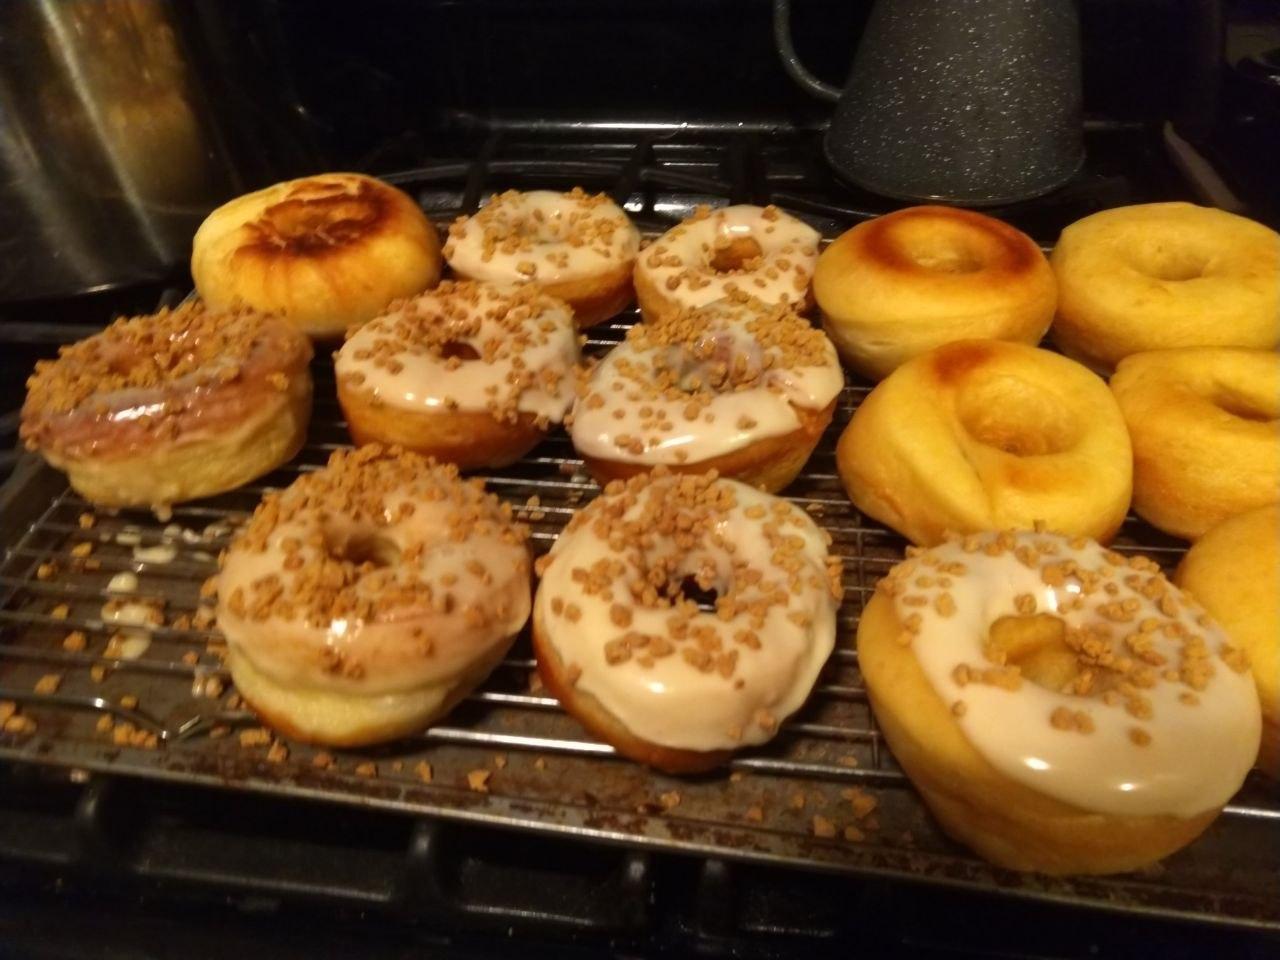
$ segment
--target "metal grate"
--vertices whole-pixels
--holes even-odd
[[[177,508],[166,524],[144,514],[97,515],[92,528],[81,528],[82,516],[93,512],[53,470],[25,461],[0,497],[0,700],[16,700],[36,731],[0,733],[0,758],[67,768],[166,780],[466,820],[624,844],[828,870],[892,875],[1101,907],[1280,928],[1274,852],[1280,831],[1280,807],[1261,782],[1251,782],[1204,838],[1155,869],[1118,878],[1057,880],[996,870],[943,838],[883,745],[866,701],[852,646],[858,615],[875,582],[902,556],[903,540],[857,514],[844,496],[834,469],[834,440],[869,387],[848,385],[831,429],[788,496],[830,531],[846,565],[847,599],[840,618],[838,646],[810,702],[769,746],[741,753],[725,774],[689,779],[668,778],[614,757],[612,749],[587,737],[534,682],[528,641],[523,639],[483,687],[440,724],[418,737],[377,750],[336,752],[334,766],[316,767],[314,748],[287,743],[287,757],[241,743],[239,733],[258,726],[238,705],[216,652],[219,635],[185,625],[235,523],[248,516],[261,494],[323,464],[332,450],[348,443],[327,360],[316,365],[317,399],[308,445],[295,461],[254,486]],[[763,173],[746,190],[730,183],[747,175],[731,149],[717,161],[725,177],[691,173],[656,158],[652,144],[636,146],[610,162],[540,163],[494,161],[497,141],[489,141],[478,162],[443,165],[398,176],[439,222],[474,206],[492,186],[609,188],[651,233],[701,201],[773,199],[774,190]],[[546,550],[570,515],[597,492],[565,436],[556,434],[519,464],[484,479],[533,527],[535,550]],[[132,660],[107,647],[116,627],[103,621],[102,604],[115,597],[164,599],[167,626],[147,629],[148,648]],[[1172,567],[1182,547],[1131,519],[1116,549],[1143,552]],[[592,332],[589,349],[603,352],[637,319],[630,313]],[[859,820],[842,792],[854,786],[877,798],[876,811]],[[108,588],[113,575],[135,571],[138,590],[121,596]],[[116,742],[113,727],[126,723],[155,744]],[[134,549],[171,545],[174,559],[159,563]],[[815,815],[836,825],[834,840],[814,836]],[[61,678],[56,693],[35,693],[36,683],[51,673]],[[471,789],[467,774],[487,771],[487,793]],[[73,630],[85,635],[83,650],[63,643]],[[844,826],[858,827],[862,839],[844,839]],[[429,784],[417,774],[422,761],[432,768]]]

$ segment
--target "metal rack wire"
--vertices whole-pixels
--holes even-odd
[[[416,738],[373,751],[330,753],[257,735],[257,721],[239,705],[218,655],[219,634],[193,625],[203,580],[215,571],[217,554],[263,493],[321,465],[347,438],[326,357],[316,364],[317,400],[308,444],[296,460],[262,481],[209,500],[177,507],[168,523],[142,514],[97,515],[51,470],[28,462],[0,495],[0,701],[12,701],[36,727],[0,732],[0,758],[110,775],[126,775],[482,822],[564,836],[827,870],[887,874],[1120,909],[1280,928],[1274,853],[1280,807],[1260,783],[1250,783],[1206,837],[1156,870],[1120,878],[1057,880],[997,871],[959,849],[941,835],[885,748],[866,701],[852,644],[858,616],[874,584],[902,554],[901,538],[858,515],[841,491],[834,467],[834,440],[869,387],[848,385],[831,428],[789,496],[829,531],[847,565],[838,646],[810,701],[770,745],[741,754],[725,774],[678,781],[614,758],[612,749],[588,737],[536,684],[528,643],[523,639],[487,682],[447,719]],[[415,192],[438,221],[476,206],[487,187],[513,185],[608,187],[651,231],[703,198],[775,199],[767,176],[741,182],[751,164],[724,158],[726,177],[710,177],[656,162],[652,145],[642,144],[616,160],[553,164],[495,160],[499,144],[491,140],[478,161],[412,171],[393,179]],[[570,515],[596,493],[566,437],[555,434],[517,465],[484,478],[532,526],[535,550],[546,550]],[[146,636],[146,649],[137,655],[110,642],[119,627],[103,619],[104,602],[143,597],[164,603],[165,626],[130,629]],[[1116,545],[1174,565],[1182,547],[1131,520]],[[589,350],[608,350],[637,318],[631,313],[592,331]],[[113,575],[136,573],[136,591],[112,590]],[[144,548],[171,546],[173,559],[158,558]]]

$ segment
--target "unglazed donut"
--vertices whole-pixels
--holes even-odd
[[[872,706],[890,749],[947,833],[1001,867],[1055,874],[1103,874],[1139,869],[1181,848],[1205,830],[1243,781],[1256,756],[1260,725],[1258,702],[1245,657],[1199,607],[1166,581],[1155,564],[1141,557],[1125,558],[1086,540],[1028,531],[969,535],[921,552],[894,568],[877,588],[858,625],[858,656]]]
[[[454,467],[374,445],[333,454],[326,468],[303,476],[282,492],[268,494],[226,553],[218,580],[218,624],[228,643],[228,666],[240,696],[268,725],[294,739],[345,747],[385,741],[419,731],[448,711],[490,673],[526,621],[530,607],[530,565],[526,529],[511,522],[511,511],[475,481],[461,481]]]
[[[833,347],[823,334],[783,305],[771,307],[740,294],[699,309],[664,314],[628,329],[627,338],[580,382],[570,435],[589,472],[600,482],[633,476],[660,464],[680,472],[702,473],[710,469],[774,493],[789,484],[801,470],[833,416],[843,376]]]
[[[1198,345],[1273,349],[1280,343],[1280,235],[1264,225],[1224,211],[1177,201],[1122,207],[1093,214],[1065,228],[1050,258],[1059,285],[1059,307],[1051,335],[1063,351],[1100,370],[1108,371],[1131,353]]]
[[[526,192],[510,191],[496,195],[474,216],[460,218],[451,225],[443,253],[458,277],[506,285],[536,282],[549,294],[569,304],[581,329],[615,316],[631,302],[633,295],[631,276],[640,244],[640,233],[622,209],[605,194],[587,195],[580,187],[564,193],[543,190]]]
[[[922,206],[903,209],[854,226],[835,240],[821,253],[812,284],[825,328],[846,363],[858,373],[878,381],[906,361],[943,344],[962,339],[998,339],[1036,345],[1050,325],[1057,301],[1056,284],[1047,259],[1033,240],[1007,223],[972,211],[938,206]]]
[[[947,532],[974,532],[1001,527],[1031,528],[1038,525],[1105,540],[1113,536],[1126,515],[1132,490],[1132,455],[1123,417],[1104,383],[1086,368],[1055,353],[1020,344],[997,341],[959,341],[906,362],[870,392],[857,409],[837,444],[837,467],[848,496],[862,513],[883,522],[918,544],[938,544]]]
[[[574,515],[548,555],[539,561],[541,579],[534,605],[533,636],[540,677],[569,713],[627,757],[669,772],[690,773],[722,765],[737,748],[769,741],[782,721],[803,705],[832,649],[841,590],[840,562],[828,553],[829,538],[803,511],[784,500],[710,474],[674,475],[661,471],[610,484],[603,495]],[[714,611],[703,609],[684,592],[692,586],[717,593]]]
[[[1122,360],[1110,384],[1128,426],[1134,454],[1134,510],[1153,525],[1176,536],[1193,539],[1229,516],[1280,500],[1280,355],[1270,351],[1223,348],[1190,348],[1137,354]]]
[[[60,349],[57,360],[37,362],[22,412],[21,435],[28,449],[38,450],[51,465],[66,472],[71,486],[85,498],[101,506],[166,508],[170,504],[228,491],[267,473],[294,457],[304,441],[312,404],[311,343],[286,321],[249,311],[217,311],[194,301],[153,315],[118,320],[101,333]]]
[[[469,282],[444,282],[437,289],[392,306],[389,312],[353,332],[335,357],[338,396],[354,441],[400,446],[466,468],[506,466],[525,454],[563,419],[574,399],[574,372],[580,353],[573,315],[563,302],[548,296],[536,285],[503,288]]]
[[[198,294],[210,305],[221,308],[242,305],[284,316],[313,338],[334,338],[373,317],[394,299],[410,296],[437,284],[442,266],[437,231],[410,197],[387,183],[354,173],[332,173],[283,182],[235,199],[212,211],[194,235],[191,269]]]
[[[1214,526],[1187,551],[1175,574],[1175,582],[1199,602],[1223,627],[1234,644],[1248,654],[1262,709],[1262,739],[1257,766],[1274,778],[1280,778],[1280,506],[1271,505],[1231,517]]]
[[[694,215],[655,240],[640,256],[635,267],[635,293],[644,318],[649,321],[664,313],[705,306],[729,295],[747,294],[769,305],[790,305],[802,312],[810,305],[809,285],[817,259],[820,234],[807,224],[773,206],[736,205],[714,210],[700,206]]]

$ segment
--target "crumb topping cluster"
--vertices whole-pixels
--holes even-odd
[[[1240,674],[1250,669],[1246,652],[1222,639],[1210,618],[1167,580],[1157,564],[1148,558],[1104,550],[1096,566],[1085,561],[1082,552],[1091,541],[1046,534],[1005,533],[948,538],[965,555],[1011,559],[1037,574],[1045,592],[1017,594],[1010,615],[996,619],[983,641],[981,662],[956,662],[950,676],[958,688],[984,683],[1015,692],[1028,680],[1080,699],[1082,710],[1059,706],[1045,719],[1054,730],[1093,734],[1096,723],[1084,705],[1123,709],[1135,721],[1151,721],[1155,715],[1151,691],[1163,684],[1177,685],[1179,703],[1194,707],[1217,672],[1219,661]],[[896,601],[904,629],[899,641],[909,646],[922,631],[926,614],[947,620],[957,613],[956,591],[964,588],[970,565],[962,560],[941,560],[935,551],[908,547],[908,558],[881,581],[879,588]],[[1135,725],[1128,733],[1135,746],[1150,744],[1151,733]],[[959,717],[966,711],[962,700],[951,706]],[[1064,617],[1079,613],[1083,616],[1070,624]],[[1056,598],[1052,607],[1042,607],[1047,596]]]
[[[740,689],[744,682],[736,677],[739,656],[767,644],[766,623],[771,613],[780,611],[796,626],[807,629],[812,621],[804,600],[794,605],[791,600],[814,590],[838,603],[842,593],[840,559],[826,555],[825,576],[806,554],[806,539],[799,533],[812,526],[807,517],[784,500],[775,498],[769,508],[757,503],[741,507],[735,486],[718,482],[716,473],[676,476],[660,466],[651,473],[608,484],[603,495],[573,517],[563,536],[568,537],[585,528],[608,549],[590,566],[574,566],[569,572],[574,591],[549,597],[550,616],[576,624],[584,613],[577,599],[585,596],[607,605],[615,635],[602,638],[608,665],[632,662],[649,669],[661,658],[675,657],[699,673],[718,676]],[[733,532],[743,521],[758,525],[770,552],[763,559],[748,556]],[[640,632],[631,623],[639,611],[663,611],[661,632]],[[693,589],[716,592],[713,621],[702,615],[698,601],[688,595]],[[544,572],[557,557],[550,555],[538,561]],[[767,728],[775,722],[762,716],[756,721]]]
[[[461,544],[479,538],[492,538],[523,549],[528,537],[527,527],[513,522],[511,507],[484,491],[482,480],[460,480],[457,468],[408,452],[373,445],[335,452],[325,468],[302,477],[285,490],[267,495],[237,538],[223,563],[224,575],[235,552],[262,553],[277,547],[283,552],[283,568],[233,588],[224,599],[232,614],[255,621],[304,619],[313,626],[328,627],[333,621],[383,619],[399,608],[429,606],[444,614],[456,612],[478,627],[490,614],[477,603],[458,611],[454,588],[465,575],[485,586],[508,571],[491,570],[479,560],[472,560],[457,572],[431,578],[424,575],[424,557],[438,542]],[[329,520],[339,521],[341,530],[387,531],[408,521],[419,508],[434,508],[441,522],[432,524],[430,536],[410,536],[390,563],[356,547],[352,534],[338,540],[327,527]],[[430,647],[431,637],[422,636],[423,645]]]
[[[107,394],[128,390],[146,390],[180,384],[185,389],[236,383],[253,354],[269,342],[277,352],[276,366],[310,357],[310,347],[303,336],[281,321],[252,311],[214,311],[195,300],[155,314],[117,320],[99,334],[59,349],[58,359],[38,362],[28,382],[27,409],[55,413],[67,413],[87,405],[95,412],[107,413]]]
[[[488,263],[498,255],[506,257],[524,256],[515,266],[516,272],[527,280],[537,279],[541,267],[548,265],[554,270],[568,268],[572,250],[589,250],[604,260],[624,258],[615,247],[615,235],[627,225],[617,205],[605,194],[589,195],[578,186],[559,197],[561,202],[550,212],[541,205],[527,203],[528,194],[513,189],[491,196],[488,203],[471,217],[460,217],[451,225],[444,251],[446,258],[453,259],[459,243],[479,233],[481,262]]]

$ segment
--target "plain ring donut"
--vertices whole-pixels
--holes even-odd
[[[1280,342],[1280,234],[1259,223],[1231,213],[1181,202],[1125,206],[1091,215],[1065,228],[1050,258],[1059,285],[1059,308],[1051,335],[1063,351],[1102,371],[1109,371],[1130,354],[1176,347],[1217,346],[1274,349]]]
[[[911,207],[859,224],[835,239],[821,254],[812,284],[824,325],[846,364],[860,374],[879,381],[907,360],[948,342],[965,339],[995,339],[1037,344],[1053,320],[1057,289],[1047,259],[1032,239],[1006,223],[972,211],[936,206]]]
[[[21,415],[21,435],[28,449],[38,450],[51,465],[66,472],[71,486],[89,501],[106,506],[165,508],[172,504],[228,491],[270,472],[296,455],[304,441],[312,404],[311,343],[287,321],[250,311],[220,311],[194,301],[151,315],[119,320],[98,334],[60,349],[57,360],[37,362]]]
[[[646,321],[666,313],[699,308],[729,296],[748,295],[769,306],[788,305],[803,313],[811,304],[810,285],[818,254],[820,234],[809,225],[773,206],[736,205],[713,210],[704,206],[644,249],[635,266],[636,298]]]
[[[456,468],[374,445],[334,454],[325,468],[302,476],[285,490],[267,495],[226,552],[218,579],[217,621],[228,643],[228,667],[241,697],[269,726],[294,739],[337,746],[358,746],[389,740],[418,731],[446,713],[490,673],[525,623],[530,609],[531,564],[525,527],[511,522],[511,511],[477,482],[459,480]]]
[[[893,753],[947,833],[1001,867],[1055,874],[1103,874],[1142,868],[1183,847],[1205,830],[1239,788],[1257,756],[1261,719],[1247,657],[1197,605],[1166,580],[1155,563],[1141,556],[1124,557],[1083,538],[1026,531],[968,535],[914,554],[882,579],[858,623],[858,657],[874,713]]]
[[[330,173],[279,183],[230,201],[210,213],[195,234],[190,267],[198,294],[213,307],[222,308],[245,306],[286,318],[315,339],[332,339],[373,317],[393,300],[415,294],[438,283],[442,268],[438,233],[411,197],[385,182],[355,173]]]
[[[830,539],[804,511],[784,500],[714,475],[674,475],[659,471],[608,485],[603,495],[575,514],[539,567],[541,579],[534,605],[533,636],[540,677],[569,713],[627,757],[669,772],[690,773],[723,765],[735,749],[770,741],[783,721],[803,705],[833,649],[841,588],[841,564],[829,551]]]
[[[1134,510],[1155,527],[1179,537],[1194,539],[1227,517],[1280,500],[1280,356],[1271,351],[1224,348],[1188,348],[1136,354],[1122,360],[1110,383],[1127,424],[1134,454]]]
[[[620,313],[633,300],[632,272],[640,246],[640,234],[623,209],[605,194],[588,195],[579,187],[565,193],[544,190],[525,192],[511,190],[493,196],[474,216],[458,218],[450,227],[443,253],[457,277],[503,285],[538,283],[546,293],[569,304],[579,328],[589,327]]]
[[[1132,491],[1132,454],[1124,420],[1104,381],[1084,367],[1051,351],[1004,341],[960,341],[906,362],[872,390],[855,412],[837,445],[837,468],[854,506],[919,544],[937,544],[947,532],[974,532],[1005,527],[1030,528],[1038,525],[1104,540],[1113,536],[1125,518]]]

